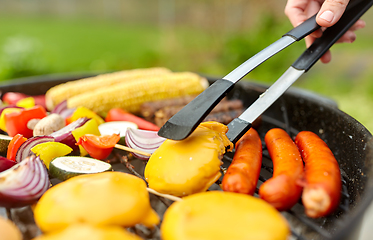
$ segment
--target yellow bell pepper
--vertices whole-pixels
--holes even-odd
[[[85,107],[81,106],[77,108],[69,118],[70,123],[71,122],[75,121],[80,118],[86,117],[92,119],[94,119],[97,123],[99,125],[105,122],[103,118],[102,118],[97,114],[91,110]]]
[[[105,226],[116,225],[124,227],[130,227],[138,224],[142,224],[148,227],[152,227],[158,224],[160,220],[158,215],[151,207],[145,182],[141,179],[133,175],[121,172],[106,172],[76,176],[54,186],[45,192],[37,204],[34,210],[34,216],[36,223],[43,232],[51,232],[63,229],[73,224],[84,223],[96,226]]]
[[[6,129],[5,118],[5,114],[15,112],[20,112],[23,110],[20,108],[5,108],[2,112],[0,116],[0,129],[6,132],[7,132]]]
[[[225,134],[228,130],[227,126],[217,122],[205,122],[200,124],[194,132],[187,138],[180,141],[176,141],[167,139],[151,156],[145,168],[145,179],[149,183],[149,187],[161,193],[169,194],[181,197],[196,193],[205,191],[221,176],[220,167],[222,163],[220,158],[225,152],[227,145],[233,150],[233,145],[228,139]]]
[[[96,227],[86,224],[74,224],[61,231],[53,232],[48,234],[44,234],[32,240],[63,240],[80,239],[101,240],[141,240],[141,238],[136,235],[129,232],[125,229],[121,227],[117,226]]]
[[[35,99],[32,97],[27,97],[22,99],[21,98],[18,102],[17,100],[16,106],[26,108],[26,109],[31,108],[35,106]]]
[[[79,142],[79,138],[85,135],[86,134],[91,134],[95,135],[100,136],[101,134],[99,130],[97,122],[93,119],[92,119],[88,121],[87,121],[84,125],[72,131],[72,134],[77,142]],[[85,156],[89,153],[80,145],[79,144],[80,154],[81,156]]]
[[[35,155],[40,157],[40,158],[44,163],[49,170],[49,165],[52,160],[57,157],[64,156],[72,152],[73,149],[67,145],[62,143],[56,142],[44,142],[46,143],[41,143],[31,148],[31,150]]]
[[[166,210],[161,227],[161,232],[162,240],[187,240],[191,239],[210,240],[243,239],[268,240],[287,240],[290,234],[289,225],[284,217],[272,206],[263,200],[250,195],[219,191],[211,191],[200,193],[185,197],[182,201],[175,202]]]

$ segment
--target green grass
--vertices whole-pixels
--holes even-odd
[[[50,17],[34,17],[0,16],[0,80],[40,74],[82,71],[105,71],[160,66],[167,67],[176,71],[192,71],[215,76],[223,76],[256,53],[277,39],[291,28],[287,18],[279,19],[263,14],[261,23],[246,31],[225,32],[218,29],[207,29],[183,26],[176,26],[172,28],[160,28],[156,25],[133,24],[92,19],[62,19]],[[370,109],[373,109],[373,49],[371,45],[373,33],[369,24],[373,18],[370,14],[367,18],[367,28],[359,31],[355,44],[340,44],[332,47],[333,61],[328,64],[317,63],[312,69],[296,82],[295,86],[310,90],[336,100],[341,110],[351,115],[361,122],[373,132],[373,121],[370,116]],[[284,72],[305,49],[304,41],[294,44],[269,60],[249,74],[245,79],[271,84]]]

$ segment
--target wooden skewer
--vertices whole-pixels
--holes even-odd
[[[157,195],[161,197],[163,197],[173,201],[180,201],[183,199],[172,195],[167,194],[163,194],[156,191],[150,188],[147,188],[148,192],[153,193],[151,194]]]
[[[115,147],[116,148],[120,149],[125,151],[132,152],[146,156],[150,157],[151,155],[152,154],[143,151],[131,148],[118,144],[116,144]]]

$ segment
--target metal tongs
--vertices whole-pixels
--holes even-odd
[[[166,122],[159,131],[158,135],[169,139],[178,140],[182,140],[189,136],[210,112],[227,94],[237,82],[258,66],[268,59],[293,43],[302,39],[321,27],[315,21],[316,15],[315,15],[287,33],[281,38],[246,61],[223,78],[216,81]],[[323,36],[317,39],[291,66],[275,83],[271,86],[247,109],[237,118],[232,121],[228,124],[229,131],[227,132],[227,136],[234,144],[247,131],[251,128],[251,123],[257,118],[277,100],[301,75],[309,70],[340,37],[372,6],[373,0],[354,0],[349,3],[344,14],[338,22],[324,31]]]

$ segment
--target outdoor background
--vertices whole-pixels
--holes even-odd
[[[192,71],[207,75],[222,77],[246,60],[290,30],[292,26],[284,14],[285,0],[267,0],[263,1],[251,0],[146,0],[0,0],[0,81],[28,76],[55,73],[98,71],[110,71],[158,66],[166,67],[176,71]],[[373,9],[364,16],[368,27],[357,32],[358,37],[354,44],[340,44],[332,47],[333,61],[328,64],[318,63],[294,85],[306,89],[333,99],[339,104],[340,109],[351,115],[373,132],[373,121],[371,117],[373,106]],[[305,49],[304,41],[294,44],[253,71],[244,79],[272,84],[293,62]]]

